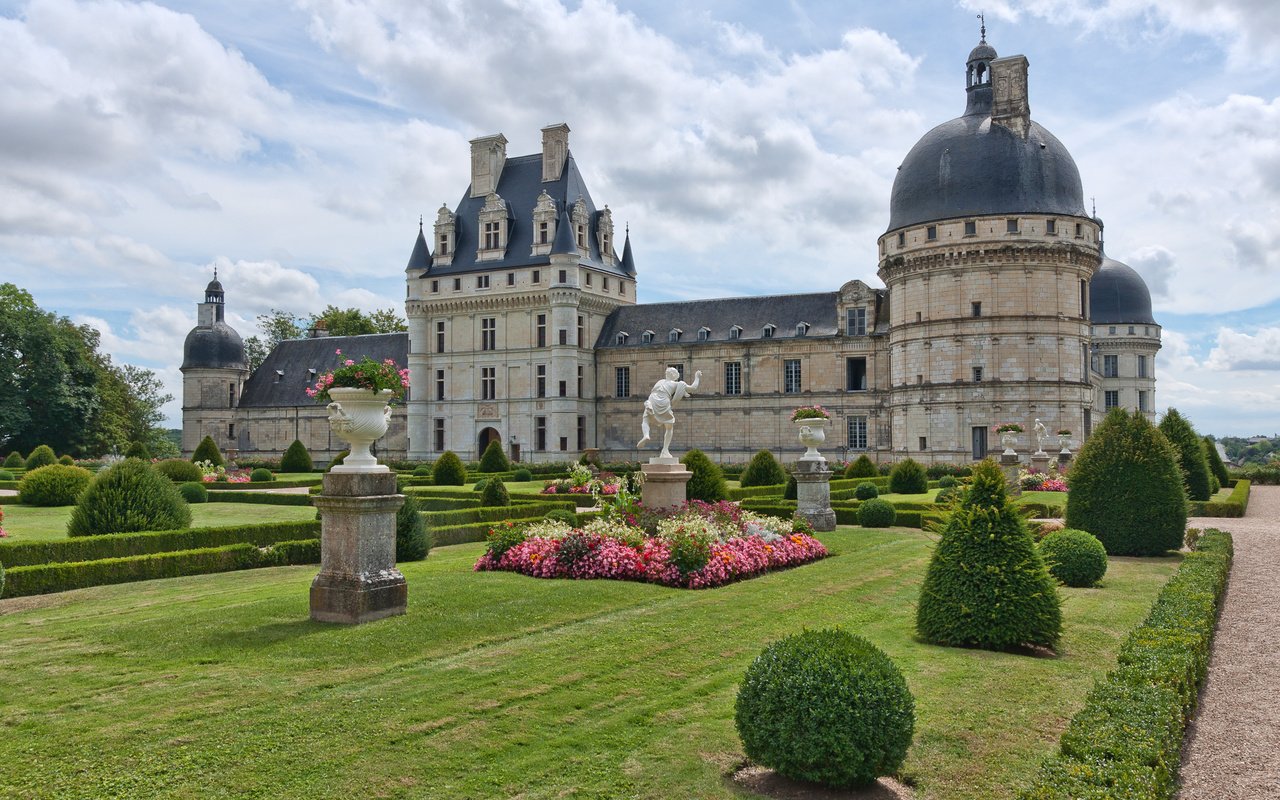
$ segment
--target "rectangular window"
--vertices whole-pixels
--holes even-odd
[[[602,291],[608,291],[610,286],[609,279],[606,275],[602,279]]]
[[[540,222],[538,226],[538,244],[549,244],[549,223],[545,222]]]
[[[1019,223],[1018,219],[1008,219],[1006,222],[1006,229],[1007,233],[1019,233]]]
[[[966,221],[964,224],[964,236],[972,236],[976,235],[976,221]]]
[[[971,428],[971,453],[973,460],[977,461],[986,458],[988,446],[988,428],[985,426],[975,426]]]
[[[851,357],[846,359],[846,391],[867,391],[867,359],[863,357]]]
[[[482,377],[481,393],[483,400],[492,400],[496,399],[496,367],[483,367],[481,371]]]
[[[547,319],[546,314],[538,314],[536,318],[536,346],[542,348],[547,346]]]
[[[801,391],[801,361],[798,359],[785,359],[783,363],[784,374],[783,389],[784,393],[797,393]]]
[[[972,369],[972,381],[975,383],[982,383],[984,376],[984,368],[981,366],[974,366]]]
[[[1148,392],[1144,390],[1138,392],[1138,411],[1145,412],[1149,411],[1148,402]]]
[[[567,270],[559,270],[558,275],[559,283],[563,284],[567,283]]]
[[[445,353],[445,321],[437,321],[436,326],[436,353]]]
[[[568,344],[568,330],[563,328],[558,329],[558,343],[563,346]]]
[[[1087,317],[1088,301],[1088,282],[1082,279],[1079,283],[1079,313],[1081,318]]]
[[[461,278],[455,278],[453,281],[453,291],[461,291]]]
[[[446,449],[445,432],[445,419],[437,417],[434,421],[434,448],[437,452],[441,452]]]
[[[1056,226],[1056,220],[1052,219],[1046,220],[1046,235],[1057,235]]]
[[[516,282],[516,274],[513,272],[507,274],[507,286],[515,286]]]
[[[741,362],[725,362],[724,367],[724,394],[729,395],[738,395],[742,394],[741,370]]]
[[[1118,390],[1108,390],[1104,392],[1104,406],[1105,410],[1109,410],[1115,408],[1119,405],[1118,394]]]
[[[546,398],[547,368],[545,364],[540,364],[535,366],[536,384],[536,398]]]
[[[577,318],[577,347],[585,347],[587,342],[585,316],[579,315]]]
[[[535,450],[544,451],[547,449],[547,425],[545,416],[535,417]]]
[[[928,241],[935,241],[937,238],[937,229],[936,225],[929,225],[926,229],[926,237]]]
[[[540,283],[540,270],[532,270],[531,282],[535,284]]]
[[[475,284],[477,289],[486,289],[490,287],[490,275],[477,275],[475,279]]]
[[[562,452],[568,450],[568,437],[559,437],[559,448]]]
[[[585,286],[592,286],[593,277],[591,273],[587,272],[585,275]]]
[[[982,316],[982,303],[979,301],[972,301],[971,304],[971,316],[976,318]]]
[[[927,437],[922,436],[918,438],[919,450],[923,452],[927,450]]]
[[[437,402],[445,400],[446,395],[445,372],[442,368],[435,371],[436,395]]]
[[[1137,377],[1142,378],[1148,378],[1147,356],[1143,355],[1137,355]]]
[[[626,398],[630,397],[630,367],[615,367],[615,397],[622,398]]]
[[[1103,378],[1115,378],[1119,376],[1118,363],[1118,355],[1103,355]]]
[[[862,336],[866,335],[866,308],[849,308],[846,312],[846,329],[847,335],[854,336]]]
[[[1135,326],[1128,326],[1128,335],[1135,335]]]
[[[449,239],[447,234],[441,234],[438,249],[438,255],[445,256],[449,254]]]
[[[235,437],[235,427],[234,423],[229,423],[227,431],[227,438],[233,440]]]
[[[482,318],[481,323],[482,327],[481,331],[482,337],[482,350],[491,351],[496,349],[496,318]]]
[[[430,289],[432,293],[439,293],[439,280],[432,280],[431,282]]]
[[[587,446],[587,425],[585,416],[577,416],[577,451],[585,450]]]
[[[1110,335],[1114,336],[1116,333],[1116,326],[1109,326],[1108,329],[1108,335]]]
[[[234,408],[235,404],[236,391],[234,383],[229,383],[229,407]],[[314,371],[312,371],[310,375],[314,376]]]
[[[867,425],[867,416],[852,416],[847,418],[847,445],[850,450],[866,450],[868,446]]]
[[[501,248],[501,222],[486,222],[483,227],[484,231],[484,248],[489,250]]]
[[[567,381],[558,381],[558,396],[564,398],[562,397],[567,397]]]
[[[1075,238],[1082,238],[1082,223],[1075,223]]]
[[[577,392],[576,396],[580,398],[584,396],[584,366],[578,366],[576,377]]]
[[[899,249],[905,247],[905,232],[899,232],[897,240],[897,245]]]

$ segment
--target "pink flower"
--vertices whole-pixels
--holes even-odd
[[[336,354],[340,355],[342,354],[342,350],[340,349],[336,349],[335,352]]]
[[[347,359],[343,362],[345,366],[352,366],[356,363],[351,359]]]

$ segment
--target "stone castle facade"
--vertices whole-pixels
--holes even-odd
[[[1102,222],[1085,211],[1078,169],[1064,145],[1030,117],[1025,57],[1000,58],[984,39],[966,61],[966,114],[928,132],[907,155],[894,183],[888,228],[879,240],[878,288],[855,279],[831,292],[637,305],[637,272],[627,231],[619,257],[611,209],[595,205],[569,149],[568,125],[544,128],[542,153],[508,159],[503,135],[481,137],[471,142],[471,183],[457,207],[442,206],[429,233],[422,225],[406,268],[408,333],[286,340],[249,376],[239,338],[222,320],[223,287],[212,282],[184,352],[184,450],[211,434],[224,449],[258,457],[276,457],[297,437],[319,458],[341,449],[319,408],[302,391],[339,359],[333,350],[408,363],[413,389],[380,447],[387,458],[430,461],[448,449],[472,459],[496,439],[519,461],[565,461],[590,448],[609,461],[638,460],[652,454],[635,450],[642,400],[667,367],[702,376],[699,391],[679,407],[675,448],[700,448],[722,461],[744,461],[762,447],[790,459],[802,451],[788,417],[796,406],[819,404],[833,412],[828,455],[961,463],[982,457],[996,444],[992,426],[1008,422],[1072,430],[1075,443],[1088,436],[1097,417],[1116,404],[1154,414],[1155,356],[1161,341],[1145,285],[1135,271],[1102,253]]]

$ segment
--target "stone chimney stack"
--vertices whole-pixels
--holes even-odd
[[[493,135],[481,137],[471,140],[471,197],[483,197],[495,191],[505,164],[507,139],[499,132]]]
[[[542,182],[553,182],[560,178],[567,160],[569,126],[563,123],[542,128],[543,139],[542,162]]]
[[[993,60],[990,65],[993,91],[992,122],[1008,129],[1024,139],[1028,136],[1030,117],[1027,85],[1028,61],[1022,54]]]

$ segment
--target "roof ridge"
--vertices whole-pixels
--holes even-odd
[[[750,295],[696,299],[650,303],[638,303],[631,307],[641,307],[650,308],[661,305],[678,305],[709,302],[778,299],[784,298],[813,297],[825,295],[839,295],[839,290],[822,292],[791,293],[768,295]]]

